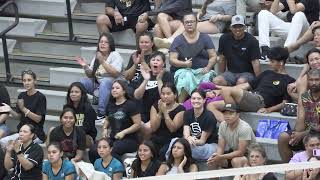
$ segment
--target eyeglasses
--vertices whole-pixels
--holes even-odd
[[[183,24],[192,24],[196,22],[195,20],[188,20],[183,22],[185,23]]]

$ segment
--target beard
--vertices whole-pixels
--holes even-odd
[[[311,86],[310,89],[312,93],[316,93],[320,92],[320,86],[316,85],[318,86]]]

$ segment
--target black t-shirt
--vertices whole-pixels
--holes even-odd
[[[119,12],[120,12],[122,16],[138,16],[145,12],[150,11],[150,5],[149,0],[105,0],[106,6],[106,7],[110,7],[115,8],[116,6]]]
[[[183,135],[183,127],[182,127],[175,132],[173,133],[170,132],[166,125],[164,117],[162,116],[159,128],[152,134],[151,141],[155,144],[161,147],[162,146],[168,143],[170,143],[171,139],[177,137],[182,137]],[[186,111],[185,110],[184,106],[180,105],[179,104],[176,108],[169,112],[169,117],[173,120],[177,113],[178,114],[180,112]],[[156,110],[158,112],[159,112],[158,103],[157,101],[153,106]]]
[[[75,127],[72,133],[68,136],[65,133],[62,125],[59,126],[54,128],[51,133],[49,141],[52,142],[60,142],[62,146],[64,154],[67,158],[71,159],[75,157],[76,155],[76,151],[79,150],[85,150],[86,146],[85,137],[85,132],[81,129],[83,128]]]
[[[190,127],[190,132],[191,136],[195,137],[199,139],[201,138],[202,131],[208,132],[212,132],[211,133],[206,142],[208,144],[213,143],[217,143],[218,140],[217,127],[216,128],[217,121],[215,117],[212,112],[205,109],[203,111],[201,115],[197,118],[195,118],[193,109],[189,109],[191,110],[187,110],[184,114],[184,125],[186,125]]]
[[[265,174],[262,179],[263,180],[277,180],[276,175],[275,177],[274,173],[270,172],[266,174]]]
[[[34,95],[29,96],[28,94],[27,96],[27,92],[21,92],[18,97],[18,99],[23,99],[24,101],[24,106],[32,112],[42,116],[41,122],[37,123],[28,117],[25,117],[24,113],[19,109],[18,104],[17,104],[16,108],[17,112],[21,114],[20,122],[19,123],[17,127],[18,131],[19,131],[22,126],[26,124],[32,124],[35,128],[35,133],[40,140],[44,141],[45,139],[45,134],[43,128],[46,113],[47,109],[47,105],[46,98],[41,92],[37,91]]]
[[[319,19],[319,1],[317,0],[296,0],[295,3],[301,3],[303,4],[305,8],[304,13],[305,14],[307,19],[310,24],[314,21],[320,20]],[[289,11],[287,14],[287,21],[290,22],[292,21],[292,17],[295,15],[291,13],[288,5],[287,0],[281,0],[279,1],[283,4],[284,8],[284,9],[280,11],[284,12]]]
[[[72,107],[69,107],[75,110],[76,116],[76,121],[75,126],[80,127],[82,128],[85,133],[86,134],[90,136],[95,140],[97,134],[97,130],[95,126],[96,113],[91,104],[88,103],[84,105],[83,109],[78,108],[76,109]],[[68,107],[70,106],[66,106],[64,107]]]
[[[5,103],[9,105],[10,107],[10,97],[6,88],[2,85],[0,85],[0,106],[2,106],[2,103]],[[10,114],[8,113],[1,113],[0,111],[0,115],[3,114]]]
[[[233,37],[232,33],[227,33],[222,35],[219,40],[219,46],[218,53],[224,55],[226,59],[226,66],[228,70],[229,71],[235,73],[240,73],[247,72],[254,73],[254,71],[252,65],[252,61],[260,58],[260,53],[259,44],[256,38],[250,34],[246,32],[245,31],[245,35],[243,39],[239,40],[235,40]]]
[[[110,101],[106,109],[106,115],[108,119],[111,129],[110,138],[114,139],[116,134],[121,131],[128,128],[133,125],[133,123],[132,116],[133,116],[139,113],[139,109],[134,101],[130,100],[126,100],[125,102],[119,105],[116,105],[115,102]],[[136,133],[135,131],[134,133],[128,134],[124,137],[127,138],[137,139]]]
[[[136,175],[134,178],[141,177],[155,176],[158,171],[159,167],[160,167],[161,163],[159,160],[154,160],[150,161],[149,165],[148,166],[145,171],[142,171],[141,167],[142,166],[138,164],[138,160],[136,159],[133,161],[132,168],[134,171]]]
[[[43,156],[44,154],[42,149],[41,146],[33,142],[25,149],[21,145],[21,150],[23,153],[24,157],[25,157],[35,166],[29,170],[24,170],[20,164],[20,163],[14,150],[11,153],[11,160],[13,161],[13,165],[14,169],[11,175],[11,179],[14,180],[21,180],[19,179],[26,180],[42,180],[42,168]]]
[[[287,85],[291,83],[295,82],[295,79],[286,74],[280,74],[270,70],[267,70],[262,73],[254,80],[250,82],[249,83],[254,93],[255,92],[256,92],[261,95],[264,99],[265,106],[268,108],[269,107],[276,105],[280,103],[284,100],[286,100],[290,101],[291,99],[288,93],[287,92]]]
[[[150,117],[150,110],[152,105],[160,99],[160,94],[158,88],[158,83],[155,76],[151,74],[151,77],[147,84],[146,89],[143,96],[141,101],[138,101],[141,107],[141,114],[144,122],[145,122],[149,121]],[[164,84],[168,82],[174,83],[174,77],[172,73],[165,71],[162,78],[163,84]],[[143,78],[141,74],[138,79],[138,83],[130,84],[130,85],[133,89],[137,89],[140,86],[144,79]]]

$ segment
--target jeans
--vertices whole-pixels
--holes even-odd
[[[92,95],[95,89],[99,88],[99,94],[98,107],[98,111],[101,115],[105,115],[106,105],[108,104],[113,81],[115,79],[111,78],[103,78],[98,80],[99,84],[95,82],[96,83],[94,83],[92,78],[84,78],[79,81],[84,85],[84,86],[88,93]]]
[[[270,47],[270,45],[269,32],[272,31],[279,35],[285,36],[286,37],[286,41],[285,42],[284,47],[286,47],[290,45],[296,41],[299,37],[301,35],[308,29],[309,25],[309,24],[304,13],[302,12],[297,12],[293,17],[291,22],[286,22],[282,20],[270,12],[266,10],[261,10],[258,15],[258,19],[259,39],[259,43],[260,47],[262,46],[266,46]]]

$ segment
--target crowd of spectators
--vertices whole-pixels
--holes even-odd
[[[278,112],[289,102],[298,103],[298,113],[296,122],[292,130],[281,133],[278,140],[279,153],[283,162],[290,163],[318,160],[312,151],[320,147],[320,127],[319,123],[320,103],[320,45],[319,0],[205,0],[197,14],[192,13],[192,0],[154,0],[154,6],[147,0],[106,0],[105,14],[98,16],[96,20],[99,35],[96,54],[89,65],[84,58],[76,57],[77,61],[83,68],[87,77],[71,84],[68,89],[65,106],[61,107],[60,125],[44,132],[45,116],[47,112],[47,101],[45,95],[36,89],[37,74],[30,70],[23,71],[21,75],[24,91],[19,94],[15,108],[11,107],[9,94],[4,86],[0,84],[0,143],[5,153],[0,152],[0,178],[7,176],[13,179],[66,179],[71,180],[83,175],[76,167],[77,162],[84,160],[85,153],[89,149],[89,158],[95,170],[103,172],[113,179],[120,179],[125,176],[132,177],[140,177],[200,171],[196,163],[205,162],[210,169],[265,165],[267,161],[266,151],[256,141],[254,130],[246,120],[240,118],[240,112],[252,112],[265,113]],[[125,69],[123,65],[124,60],[115,48],[115,40],[110,32],[122,31],[126,29],[134,29],[137,40],[137,49],[130,57]],[[316,47],[306,53],[306,63],[297,81],[286,72],[286,64],[290,54],[312,38]],[[319,179],[319,169],[308,170],[286,172],[287,179]],[[257,21],[258,38],[246,31],[246,9],[256,12]],[[252,179],[277,179],[271,172],[257,174],[236,176],[235,179],[247,180]],[[138,152],[129,172],[123,166],[123,154]],[[285,44],[274,47],[270,45],[270,32],[285,37]],[[16,131],[8,127],[5,122],[11,116],[19,120]],[[223,33],[219,40],[219,46],[215,47],[210,34]],[[97,109],[89,100],[87,94],[92,94],[97,101]],[[270,70],[262,71],[260,62],[269,63]],[[40,143],[46,143],[47,150],[43,151]],[[163,48],[168,48],[169,58],[163,52]],[[102,126],[102,132],[97,132],[96,125]],[[97,140],[97,134],[101,134],[102,138]]]

